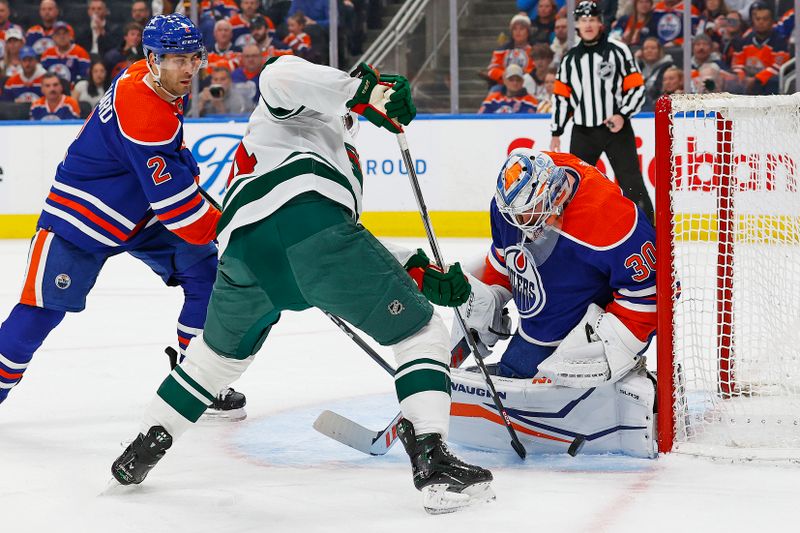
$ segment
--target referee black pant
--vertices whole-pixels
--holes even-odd
[[[574,125],[572,131],[569,151],[591,165],[595,165],[603,152],[605,152],[624,195],[635,203],[641,208],[652,224],[654,217],[654,209],[648,193],[644,185],[644,181],[637,156],[634,132],[630,120],[625,119],[623,127],[619,132],[613,133],[605,126],[589,127]]]

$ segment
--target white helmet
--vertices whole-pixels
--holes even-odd
[[[550,223],[563,212],[564,205],[572,190],[572,185],[564,169],[556,165],[549,155],[530,149],[520,149],[512,151],[499,173],[495,194],[497,207],[506,221],[523,231],[526,236],[532,240],[539,237],[546,224]]]

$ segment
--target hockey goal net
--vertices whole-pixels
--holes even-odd
[[[656,182],[658,273],[658,363],[659,449],[722,458],[800,460],[800,190],[798,186],[800,158],[800,95],[753,97],[723,94],[719,95],[677,95],[660,99],[656,109]]]

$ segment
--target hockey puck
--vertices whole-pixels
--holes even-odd
[[[568,449],[568,454],[573,457],[574,457],[579,453],[586,441],[583,436],[577,436],[571,444]]]

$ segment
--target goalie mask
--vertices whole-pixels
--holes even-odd
[[[564,206],[572,191],[572,185],[564,169],[556,165],[548,155],[532,150],[514,150],[504,164],[499,174],[495,194],[496,204],[501,214],[507,222],[521,230],[529,239],[534,240],[540,237],[546,225],[552,224],[563,211]]]

